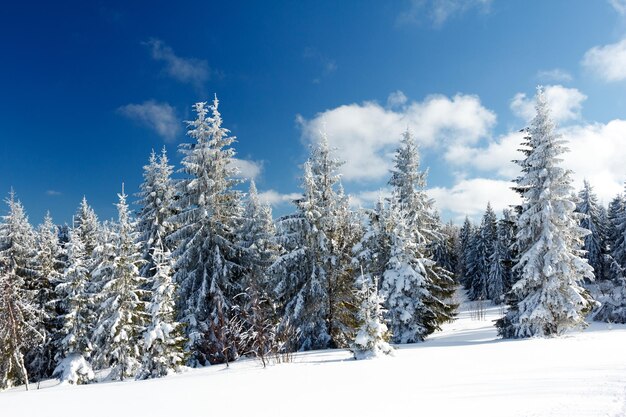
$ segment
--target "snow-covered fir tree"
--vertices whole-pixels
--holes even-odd
[[[386,269],[387,264],[391,256],[390,252],[391,240],[389,231],[387,230],[388,222],[386,222],[388,215],[384,199],[380,196],[378,201],[374,209],[364,209],[364,232],[362,237],[358,243],[353,247],[355,270],[362,270],[365,278],[373,282],[375,277],[382,277]],[[377,290],[380,290],[381,280],[377,279],[378,285]]]
[[[244,210],[242,225],[239,234],[240,246],[245,250],[242,262],[245,270],[244,283],[245,291],[241,294],[244,299],[242,309],[243,331],[241,337],[244,352],[259,358],[265,367],[268,354],[278,351],[275,331],[277,318],[271,295],[275,284],[270,278],[269,269],[279,256],[280,248],[276,242],[276,230],[273,220],[270,206],[260,201],[255,183],[252,179]]]
[[[142,264],[141,255],[133,222],[131,219],[123,188],[117,205],[118,219],[114,253],[110,262],[101,264],[93,275],[101,278],[103,283],[102,290],[102,303],[99,314],[98,323],[94,332],[94,340],[97,346],[97,362],[105,367],[111,367],[109,378],[122,380],[136,375],[142,358],[140,339],[147,322],[143,290],[145,279],[140,276],[139,269]]]
[[[470,222],[469,217],[466,216],[463,224],[459,231],[458,245],[457,248],[458,270],[458,274],[457,272],[459,282],[467,289],[470,287],[470,280],[468,275],[468,271],[470,263],[470,259],[469,252],[471,248],[471,240],[474,232],[472,223]]]
[[[437,313],[430,307],[442,302],[434,298],[430,292],[431,283],[425,269],[434,267],[434,261],[426,258],[419,252],[420,248],[415,241],[413,234],[405,213],[399,204],[392,202],[387,220],[391,239],[390,257],[384,273],[381,292],[385,301],[385,307],[387,311],[387,318],[394,343],[413,343],[424,340],[426,336],[436,330],[439,326]]]
[[[418,149],[412,134],[407,130],[403,134],[400,145],[395,154],[390,182],[393,192],[390,202],[389,221],[387,228],[391,235],[390,258],[383,276],[382,286],[394,341],[404,343],[420,341],[439,328],[441,324],[452,319],[456,306],[449,301],[454,291],[454,282],[451,272],[444,269],[433,260],[432,248],[443,239],[438,230],[440,226],[433,207],[434,203],[425,193],[427,171],[421,171]]]
[[[357,283],[358,288],[356,297],[360,304],[358,318],[361,324],[350,347],[355,359],[365,359],[378,356],[392,354],[393,348],[388,344],[389,333],[383,317],[384,310],[382,308],[383,300],[378,291],[378,283],[376,278],[370,281],[369,277],[362,274]]]
[[[309,159],[304,165],[303,188],[303,197],[295,201],[298,213],[279,219],[279,240],[286,251],[272,266],[272,272],[277,278],[278,285],[275,291],[282,307],[281,332],[290,327],[297,330],[298,336],[292,348],[296,350],[306,350],[345,346],[349,344],[356,325],[356,311],[353,296],[354,272],[352,262],[352,249],[359,238],[360,228],[341,189],[339,169],[341,164],[332,154],[326,137],[323,133],[319,144],[312,147]]]
[[[526,158],[522,162],[523,173],[518,183],[523,188],[523,205],[518,221],[517,239],[520,250],[520,258],[515,268],[520,270],[520,278],[509,294],[510,307],[506,315],[497,322],[499,334],[506,338],[557,335],[570,328],[585,325],[584,316],[591,307],[590,295],[579,285],[584,278],[593,279],[592,269],[581,255],[582,240],[588,232],[578,225],[579,217],[575,212],[575,204],[572,198],[573,189],[571,183],[570,172],[559,166],[561,155],[566,151],[563,140],[556,132],[542,88],[539,88],[536,99],[536,115],[531,124]]]
[[[98,245],[100,230],[100,224],[97,216],[94,210],[89,205],[85,197],[84,196],[76,213],[73,218],[73,230],[76,235],[83,243],[85,253],[87,257],[91,257],[94,250]]]
[[[446,270],[454,273],[455,281],[459,281],[458,271],[459,267],[459,261],[457,257],[457,250],[459,243],[459,229],[451,222],[442,225],[438,231],[441,236],[434,244],[433,253],[433,258],[437,264]]]
[[[34,347],[47,341],[41,325],[44,312],[40,309],[36,300],[36,287],[37,279],[33,261],[35,246],[34,233],[21,203],[15,199],[15,195],[12,191],[7,201],[9,211],[0,224],[0,390],[20,383],[25,384],[28,391],[29,377],[24,358],[25,354]]]
[[[36,380],[51,376],[56,364],[56,350],[61,322],[59,318],[58,299],[55,288],[61,281],[64,268],[63,253],[59,240],[58,227],[53,223],[51,215],[47,213],[42,224],[38,228],[36,236],[36,253],[35,257],[36,273],[36,294],[35,299],[38,309],[43,312],[40,332],[45,335],[45,340],[29,352],[27,359],[27,365],[30,375]]]
[[[150,243],[153,247],[150,255],[154,270],[149,272],[152,281],[151,298],[147,311],[150,316],[150,322],[143,336],[143,356],[141,368],[137,376],[140,379],[161,377],[179,371],[184,364],[186,356],[184,346],[186,341],[184,337],[182,324],[176,320],[175,302],[178,290],[173,278],[172,260],[158,232]]]
[[[584,180],[582,189],[577,196],[579,200],[577,206],[576,211],[583,215],[580,221],[580,226],[585,229],[591,231],[584,239],[584,244],[583,248],[586,252],[585,256],[589,263],[594,268],[594,275],[596,280],[601,280],[605,278],[605,273],[604,269],[606,252],[604,247],[605,243],[605,226],[602,222],[600,207],[592,187],[587,180]]]
[[[502,218],[499,222],[498,229],[498,238],[503,242],[502,247],[505,251],[506,255],[503,261],[503,265],[504,275],[506,279],[504,283],[504,294],[508,293],[519,277],[519,271],[515,270],[514,266],[519,258],[516,239],[517,229],[517,217],[515,213],[512,209],[504,209]]]
[[[470,279],[469,296],[471,300],[484,300],[491,299],[492,295],[489,292],[489,279],[491,266],[491,262],[495,248],[494,244],[497,242],[497,218],[489,202],[483,216],[482,221],[475,240],[474,255],[472,272],[473,273]]]
[[[83,241],[75,228],[69,231],[69,240],[66,245],[65,250],[67,258],[66,265],[61,281],[55,288],[59,301],[59,307],[63,314],[59,317],[61,324],[57,345],[57,365],[53,373],[62,383],[79,384],[87,383],[93,380],[95,376],[89,359],[93,349],[90,338],[95,324],[95,316],[91,307],[93,295],[89,290],[89,271],[88,266],[90,259],[85,252]]]
[[[237,350],[224,332],[222,324],[229,321],[234,296],[242,291],[240,279],[243,272],[240,262],[242,250],[236,243],[236,234],[241,214],[240,193],[233,188],[240,182],[236,177],[236,169],[232,163],[235,152],[230,146],[235,140],[222,125],[222,119],[218,109],[218,101],[216,97],[210,107],[203,103],[195,103],[196,120],[188,122],[188,135],[195,140],[195,144],[184,144],[179,148],[183,156],[181,169],[188,177],[178,182],[175,208],[178,212],[168,221],[177,225],[177,229],[167,239],[175,245],[173,253],[175,260],[175,279],[180,289],[179,319],[184,323],[189,342],[188,347],[191,353],[190,364],[195,366],[235,359],[238,355]]]
[[[497,236],[493,244],[493,250],[489,260],[489,269],[487,283],[489,296],[494,304],[501,304],[504,300],[504,296],[507,286],[510,281],[510,253],[507,245],[509,245],[507,223],[506,218],[502,218],[497,225]]]
[[[175,226],[168,222],[173,214],[175,189],[171,176],[174,168],[169,163],[165,147],[158,158],[154,151],[152,151],[149,159],[149,163],[143,167],[143,182],[140,186],[140,193],[138,193],[140,209],[137,218],[137,229],[139,233],[138,239],[141,244],[144,262],[141,272],[142,276],[148,277],[157,272],[151,253],[156,250],[162,251],[164,249],[156,248],[157,240],[159,245],[165,245],[165,250],[171,249],[163,239],[173,232]]]

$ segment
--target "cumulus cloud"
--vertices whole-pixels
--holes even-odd
[[[282,205],[280,204],[290,203],[294,200],[301,197],[303,195],[300,193],[288,193],[284,194],[272,189],[265,191],[261,192],[258,194],[260,201],[264,202],[273,206]]]
[[[156,39],[151,39],[145,43],[150,49],[152,58],[165,64],[165,70],[168,75],[181,82],[191,84],[198,88],[202,88],[205,82],[209,80],[214,72],[209,66],[206,60],[201,60],[193,58],[185,58],[177,56],[174,52],[172,48],[168,46],[160,40]]]
[[[392,108],[402,107],[403,106],[407,103],[408,99],[406,95],[402,92],[402,91],[398,90],[394,92],[393,92],[388,96],[387,103],[387,107]]]
[[[419,23],[426,19],[431,21],[434,26],[441,26],[450,18],[456,15],[460,15],[471,9],[477,9],[484,13],[489,11],[491,6],[492,0],[411,0],[409,8],[401,12],[397,19],[397,24],[403,25]]]
[[[486,147],[479,147],[463,146],[451,147],[444,156],[448,163],[462,167],[472,167],[484,172],[492,172],[502,178],[513,179],[519,175],[519,166],[512,161],[520,159],[522,156],[518,150],[523,140],[524,134],[519,132],[512,132],[498,138],[496,141],[490,141]]]
[[[623,142],[626,135],[626,120],[613,120],[606,124],[601,123],[572,125],[558,130],[567,141],[568,152],[563,155],[563,166],[573,171],[574,188],[578,189],[582,187],[582,183],[585,178],[591,183],[602,202],[606,204],[617,194],[622,191],[623,185],[626,180],[626,172],[623,168],[626,157],[626,147]],[[484,148],[468,147],[460,150],[448,159],[450,163],[465,167],[472,167],[486,174],[494,174],[503,179],[513,179],[519,175],[519,167],[510,160],[523,158],[518,150],[522,137],[521,133],[512,133],[501,137]]]
[[[481,215],[484,211],[488,202],[490,202],[492,207],[497,213],[503,209],[519,203],[519,195],[511,189],[512,183],[508,181],[484,178],[475,178],[470,179],[462,180],[451,187],[435,187],[427,190],[428,195],[435,200],[436,205],[440,210],[450,212],[457,221],[462,219],[466,215],[475,218]]]
[[[136,121],[154,131],[166,141],[171,142],[175,140],[181,129],[181,125],[175,113],[175,109],[167,103],[159,103],[151,100],[138,104],[129,104],[122,106],[117,109],[118,112],[128,118]]]
[[[46,190],[45,194],[49,196],[59,196],[63,194],[59,191],[50,189],[52,190]]]
[[[550,107],[553,119],[557,122],[563,122],[571,120],[580,119],[582,104],[588,97],[575,88],[567,88],[560,85],[551,85],[545,87],[544,91],[547,102]],[[514,114],[526,121],[530,121],[535,116],[534,97],[529,97],[524,93],[517,93],[511,101],[510,107]]]
[[[381,199],[385,199],[391,196],[391,190],[388,186],[377,190],[363,190],[356,193],[350,195],[350,203],[353,208],[372,207]]]
[[[260,174],[262,170],[262,163],[260,162],[245,159],[233,158],[232,160],[232,164],[238,171],[237,177],[247,179],[253,179],[257,178]]]
[[[559,68],[554,68],[556,69],[538,71],[537,78],[543,81],[554,82],[570,82],[573,80],[573,76],[568,72],[564,70]]]
[[[344,181],[362,181],[379,180],[388,175],[393,153],[399,142],[403,131],[408,128],[412,130],[418,143],[425,148],[446,147],[461,144],[472,144],[489,135],[490,131],[496,120],[495,113],[483,107],[478,96],[458,94],[451,98],[441,95],[428,96],[424,101],[407,103],[400,109],[386,108],[375,102],[344,105],[319,113],[309,121],[298,114],[296,119],[301,128],[303,140],[308,143],[316,142],[320,137],[320,132],[326,130],[331,146],[337,148],[338,157],[347,162],[341,167]]]
[[[626,38],[616,43],[603,46],[596,46],[587,51],[584,56],[581,64],[587,69],[602,79],[607,82],[614,82],[626,79]]]

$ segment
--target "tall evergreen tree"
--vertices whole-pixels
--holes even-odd
[[[64,383],[79,384],[88,383],[95,378],[92,366],[89,361],[93,348],[90,338],[94,327],[96,318],[92,309],[92,295],[89,289],[89,272],[88,265],[90,260],[85,252],[83,240],[81,239],[77,229],[70,229],[69,234],[69,240],[66,247],[67,260],[61,283],[57,285],[55,289],[60,301],[60,309],[64,314],[60,316],[61,324],[60,333],[57,344],[57,365],[53,374]]]
[[[62,258],[62,249],[60,245],[57,226],[53,222],[48,212],[44,219],[44,223],[39,226],[36,236],[36,253],[35,257],[36,273],[36,294],[35,301],[39,310],[43,312],[40,332],[45,336],[45,340],[29,353],[27,357],[27,365],[30,374],[36,381],[50,376],[55,367],[56,347],[58,340],[61,322],[58,317],[60,313],[55,288],[61,281],[64,266]]]
[[[585,236],[583,249],[587,252],[585,256],[594,271],[595,279],[600,280],[604,279],[605,253],[604,247],[605,235],[604,225],[602,223],[600,207],[592,187],[587,180],[584,180],[582,189],[577,196],[579,200],[577,206],[576,211],[581,214],[580,226],[584,229],[589,230],[589,234]]]
[[[295,202],[298,210],[297,214],[284,217],[279,221],[280,241],[286,251],[272,266],[272,272],[278,278],[276,292],[282,305],[281,331],[290,326],[298,330],[298,336],[293,348],[297,350],[304,350],[348,346],[356,325],[356,308],[352,293],[354,278],[351,250],[359,238],[360,229],[348,207],[348,202],[339,184],[340,178],[338,170],[341,163],[333,157],[324,134],[319,144],[312,148],[310,158],[304,165],[303,189],[304,195]]]
[[[166,245],[165,250],[171,249],[163,239],[174,231],[174,226],[167,221],[173,216],[174,202],[174,185],[171,177],[173,169],[169,162],[165,148],[164,147],[159,158],[153,150],[150,156],[148,165],[144,165],[143,182],[140,187],[139,199],[138,203],[141,207],[138,214],[137,223],[138,237],[143,253],[142,257],[145,262],[141,271],[142,276],[148,277],[157,272],[152,254],[155,250],[163,252],[163,248],[157,248],[156,245]]]
[[[491,262],[494,252],[497,239],[497,219],[495,214],[489,202],[483,216],[480,228],[476,237],[475,256],[473,268],[473,275],[471,279],[471,285],[469,289],[469,297],[473,300],[485,300],[493,298],[489,291],[489,278],[491,266]]]
[[[181,145],[180,150],[183,155],[182,170],[188,177],[178,182],[175,208],[178,212],[168,221],[177,225],[177,230],[170,235],[168,240],[175,244],[173,255],[175,259],[175,279],[180,289],[179,319],[185,324],[191,353],[190,365],[202,365],[235,359],[238,353],[224,333],[222,324],[229,321],[234,296],[241,292],[240,278],[243,272],[240,263],[241,249],[236,243],[236,234],[240,216],[240,193],[233,188],[239,183],[232,163],[235,152],[230,146],[235,140],[222,125],[222,119],[218,109],[217,97],[209,107],[204,102],[193,105],[198,118],[188,123],[188,134],[197,143]]]
[[[508,248],[510,244],[508,237],[508,232],[506,214],[505,210],[504,218],[498,221],[497,230],[497,235],[496,239],[493,243],[493,251],[489,260],[489,273],[487,282],[489,295],[494,304],[501,304],[508,284],[511,280],[510,273],[510,252]]]
[[[536,103],[536,115],[532,122],[526,157],[522,163],[523,173],[519,183],[523,190],[524,201],[518,221],[517,239],[521,252],[517,267],[521,272],[521,279],[513,286],[509,299],[510,307],[508,313],[497,322],[499,334],[508,338],[555,335],[575,326],[585,325],[584,315],[591,307],[590,297],[579,283],[585,278],[593,278],[592,269],[581,254],[582,239],[588,232],[578,226],[579,217],[574,211],[576,206],[572,200],[571,173],[559,166],[560,157],[565,151],[564,142],[555,131],[555,126],[551,119],[543,90],[539,88]]]
[[[457,256],[459,260],[459,280],[465,289],[469,289],[471,286],[471,271],[473,264],[473,242],[475,231],[475,229],[467,215],[459,232],[459,239],[457,251]]]
[[[150,316],[150,322],[144,334],[143,341],[143,356],[141,368],[138,374],[138,379],[154,378],[164,376],[177,371],[184,365],[185,357],[184,347],[185,341],[182,324],[176,321],[175,302],[178,288],[173,280],[172,262],[170,253],[166,249],[158,232],[151,242],[153,249],[150,254],[154,270],[148,272],[152,277],[151,299],[147,309]]]
[[[102,277],[104,284],[102,288],[104,301],[101,308],[97,325],[94,334],[94,339],[97,345],[98,363],[111,367],[110,379],[123,379],[136,376],[142,355],[140,338],[146,326],[146,315],[143,290],[145,279],[140,276],[139,269],[142,263],[140,251],[134,226],[130,216],[125,194],[122,187],[122,193],[118,194],[119,200],[117,205],[118,213],[118,222],[115,243],[115,251],[110,263],[104,263],[93,274]]]
[[[385,201],[380,197],[374,209],[364,211],[366,222],[363,235],[359,242],[353,247],[354,260],[354,264],[358,266],[357,271],[361,272],[364,277],[371,282],[377,281],[377,291],[380,290],[383,281],[375,277],[382,277],[386,269],[388,261],[391,257],[391,241],[390,232],[387,228],[388,209],[385,205]]]
[[[270,206],[261,202],[259,198],[254,180],[251,179],[249,193],[245,205],[242,225],[239,234],[240,246],[245,250],[242,263],[245,269],[244,285],[245,290],[242,294],[245,300],[242,304],[243,326],[242,342],[245,353],[258,357],[265,367],[267,355],[276,351],[276,345],[275,328],[277,324],[277,314],[271,301],[274,282],[270,280],[269,269],[278,258],[281,249],[276,242],[276,230],[273,220]]]
[[[419,156],[416,144],[410,132],[406,131],[396,152],[391,177],[389,183],[393,188],[389,216],[391,235],[391,255],[383,277],[382,292],[385,297],[394,342],[407,343],[421,341],[429,334],[440,328],[440,325],[453,317],[456,306],[449,301],[454,291],[454,282],[451,273],[440,266],[433,260],[432,250],[435,244],[441,241],[442,237],[438,231],[439,225],[433,207],[433,201],[427,197],[425,190],[427,173],[419,169]]]
[[[36,295],[36,272],[33,268],[33,261],[35,245],[34,233],[22,206],[20,202],[16,200],[13,191],[6,201],[9,208],[8,214],[4,216],[0,228],[0,389],[9,387],[18,383],[24,383],[28,391],[29,376],[25,364],[24,356],[29,350],[46,340],[41,326],[43,311],[39,309],[35,299]]]

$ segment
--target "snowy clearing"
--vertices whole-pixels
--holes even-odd
[[[626,325],[592,324],[587,330],[552,339],[499,340],[492,323],[502,312],[501,307],[487,307],[484,321],[473,320],[472,303],[463,303],[458,320],[436,333],[425,343],[398,346],[394,357],[355,361],[346,349],[298,353],[292,363],[276,365],[263,369],[256,361],[246,360],[234,363],[228,370],[222,365],[187,371],[182,374],[155,380],[103,383],[81,386],[58,386],[55,381],[46,381],[42,389],[25,392],[20,388],[0,393],[0,409],[4,416],[70,416],[152,415],[156,416],[245,415],[291,416],[296,415],[372,415],[507,416],[626,416],[626,356],[623,352],[626,345]]]

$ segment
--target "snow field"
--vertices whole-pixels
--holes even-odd
[[[487,306],[485,321],[472,320],[472,303],[463,302],[457,321],[447,324],[424,343],[398,346],[392,357],[355,361],[348,350],[327,350],[296,354],[292,363],[274,365],[264,369],[254,360],[244,360],[230,364],[230,368],[218,365],[154,380],[104,383],[80,386],[58,386],[55,381],[46,381],[40,390],[25,392],[20,388],[0,394],[0,408],[3,416],[109,416],[113,415],[164,416],[248,415],[265,416],[309,416],[326,415],[373,416],[525,416],[626,416],[626,356],[626,325],[592,324],[587,330],[549,339],[499,340],[492,322],[503,312],[500,307]]]

